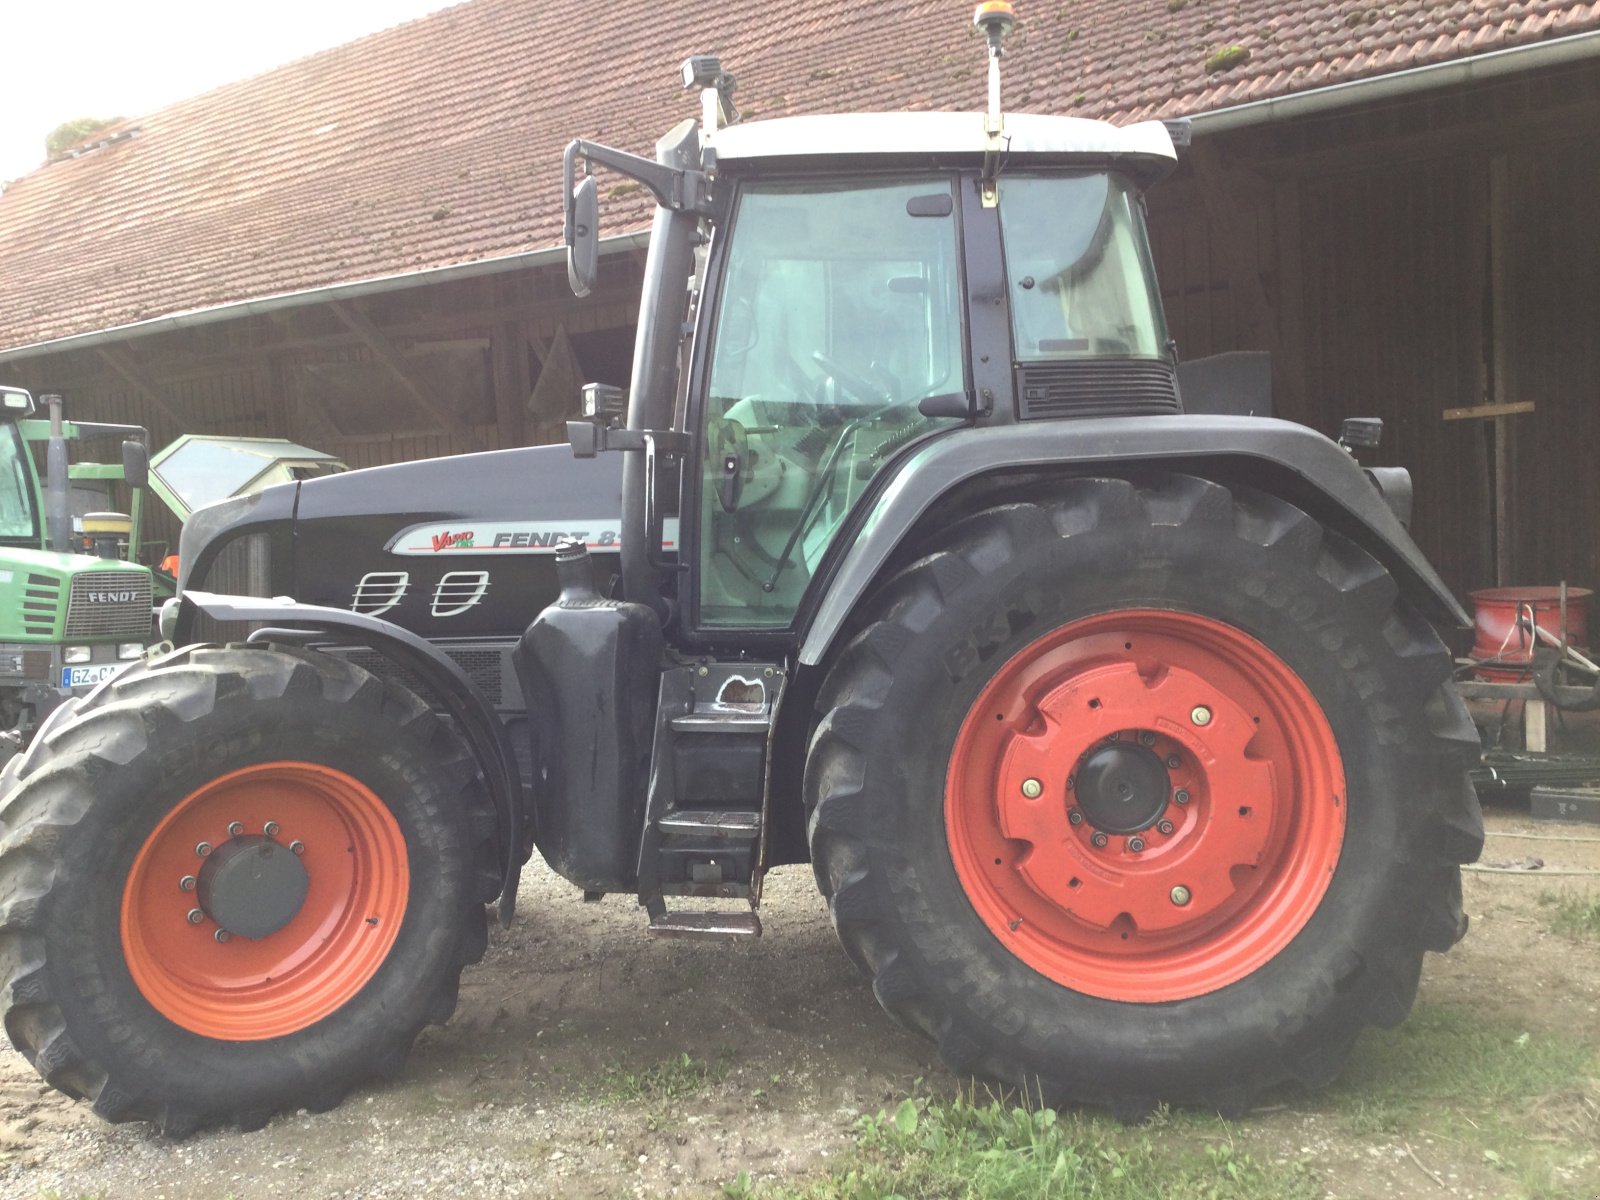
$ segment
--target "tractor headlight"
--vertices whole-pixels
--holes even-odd
[[[144,645],[139,642],[119,643],[117,650],[117,659],[127,661],[142,658],[144,651]]]
[[[63,650],[63,661],[68,664],[87,663],[91,661],[92,648],[88,646],[66,646]]]

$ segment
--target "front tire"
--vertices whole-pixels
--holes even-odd
[[[0,1008],[11,1040],[53,1087],[89,1100],[105,1119],[150,1119],[172,1134],[224,1120],[252,1128],[286,1107],[328,1108],[368,1076],[396,1073],[420,1028],[452,1014],[462,967],[481,958],[486,942],[484,903],[496,888],[493,815],[469,754],[417,697],[331,656],[281,647],[199,647],[176,653],[155,667],[137,665],[91,696],[7,769],[0,819]]]
[[[1394,1025],[1410,1010],[1425,949],[1444,950],[1463,933],[1458,864],[1478,854],[1482,823],[1463,769],[1477,746],[1471,723],[1449,684],[1451,659],[1429,627],[1400,602],[1394,580],[1366,553],[1282,500],[1181,475],[1068,480],[1048,497],[989,509],[965,520],[884,588],[870,621],[837,658],[823,686],[805,784],[814,867],[841,940],[891,1015],[934,1039],[952,1069],[1040,1089],[1048,1099],[1104,1103],[1132,1115],[1162,1101],[1237,1110],[1282,1080],[1327,1083],[1364,1024]]]

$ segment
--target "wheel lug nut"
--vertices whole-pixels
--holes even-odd
[[[1092,845],[1096,848],[1104,848],[1108,843],[1108,838],[1106,834],[1102,832],[1096,832],[1091,839]]]
[[[204,919],[205,913],[199,908],[193,908],[187,912],[187,919],[190,924],[200,924]]]
[[[1132,853],[1137,853],[1142,852],[1145,847],[1145,841],[1141,838],[1136,836],[1128,839],[1126,846],[1127,850]]]
[[[303,842],[299,840],[291,841],[289,848],[293,854],[299,855],[303,854],[305,850],[305,846]]]
[[[227,831],[231,837],[237,837],[242,835],[245,831],[245,826],[242,822],[234,821],[229,824]]]
[[[1203,727],[1209,724],[1212,719],[1212,712],[1208,707],[1201,705],[1193,708],[1191,712],[1191,719],[1194,725]]]
[[[1171,835],[1174,831],[1175,827],[1172,821],[1164,819],[1158,822],[1157,827],[1158,831],[1164,835]]]
[[[219,944],[228,942],[231,938],[231,934],[227,929],[218,928],[214,933],[214,940]]]
[[[1070,824],[1074,826],[1079,826],[1083,824],[1085,819],[1084,814],[1078,808],[1073,808],[1068,810],[1068,819]]]
[[[209,842],[201,841],[195,847],[194,851],[197,856],[204,857],[209,855],[212,851],[212,846]]]
[[[1024,797],[1030,799],[1037,799],[1042,793],[1043,789],[1039,779],[1029,778],[1023,781],[1021,785],[1021,792]]]
[[[190,875],[186,875],[180,879],[179,885],[181,890],[188,892],[194,891],[197,885],[197,877]]]
[[[1181,766],[1181,760],[1177,754],[1172,754],[1166,760],[1166,765],[1168,769],[1174,770]]]
[[[1190,890],[1181,884],[1172,888],[1170,894],[1171,902],[1176,906],[1182,907],[1188,905],[1192,899]]]
[[[1178,789],[1174,794],[1173,798],[1176,803],[1180,805],[1185,805],[1189,803],[1191,798],[1190,793],[1185,789]]]
[[[1140,743],[1145,746],[1153,745],[1155,741],[1155,733],[1148,731],[1140,732],[1139,739]]]
[[[1120,731],[1109,733],[1108,740],[1114,742],[1120,740],[1121,735]]]
[[[1066,786],[1069,791],[1075,788],[1075,776],[1069,775],[1066,781]]]
[[[275,837],[280,831],[280,825],[275,821],[269,821],[264,824],[263,830],[264,834],[269,837]]]

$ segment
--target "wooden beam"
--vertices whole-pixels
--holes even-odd
[[[478,448],[489,448],[477,430],[461,421],[414,381],[405,368],[398,348],[367,316],[352,304],[333,300],[329,306],[345,325],[365,344],[379,362],[401,386],[402,390],[426,412],[434,417],[442,431],[459,436]]]
[[[491,375],[500,445],[504,447],[521,446],[524,441],[524,414],[531,389],[528,362],[528,348],[523,322],[509,321],[499,325],[491,342]]]
[[[146,377],[123,348],[103,345],[97,348],[98,355],[110,369],[132,387],[138,394],[166,417],[178,433],[187,432],[184,420]]]
[[[1537,411],[1534,401],[1520,401],[1504,403],[1452,408],[1443,411],[1443,419],[1447,421],[1456,420],[1497,418]]]

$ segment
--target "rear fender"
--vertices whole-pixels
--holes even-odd
[[[223,622],[265,622],[273,628],[258,629],[248,640],[331,640],[362,645],[381,653],[423,681],[435,699],[457,723],[475,757],[496,811],[501,833],[503,879],[498,909],[501,925],[509,924],[515,906],[526,803],[513,744],[487,697],[451,658],[425,639],[400,626],[365,614],[297,602],[288,597],[258,598],[190,591],[183,593],[178,629],[191,629],[196,611]]]
[[[860,532],[827,583],[802,632],[800,661],[809,667],[823,662],[860,602],[900,549],[914,548],[953,516],[1026,483],[1102,471],[1116,475],[1153,466],[1252,487],[1287,500],[1361,545],[1391,572],[1407,599],[1437,624],[1470,625],[1466,612],[1420,551],[1376,484],[1349,453],[1311,428],[1280,420],[1248,417],[1175,415],[1040,422],[954,431],[930,440],[904,460],[862,523]]]

